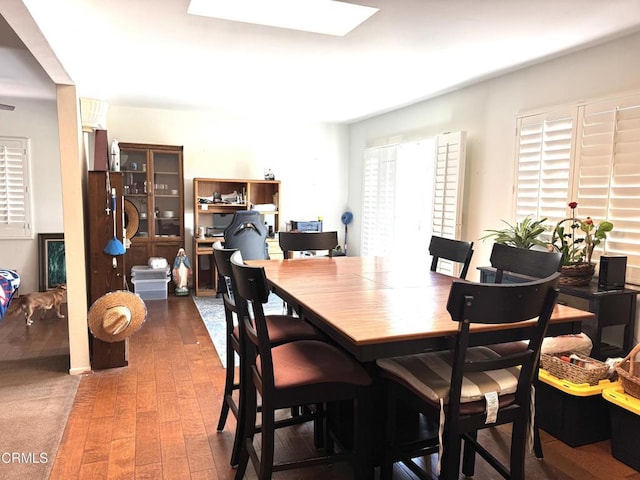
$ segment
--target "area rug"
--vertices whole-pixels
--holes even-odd
[[[80,378],[69,374],[69,354],[14,360],[0,362],[0,377],[2,384],[0,390],[0,424],[2,428],[0,435],[1,448],[0,477],[4,480],[43,479],[48,478],[73,402]]]
[[[214,297],[192,296],[193,300],[208,331],[223,366],[226,368],[226,331],[224,307],[222,297]],[[282,314],[284,310],[283,300],[275,295],[270,295],[269,302],[264,306],[265,314]]]

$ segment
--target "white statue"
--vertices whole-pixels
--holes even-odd
[[[189,261],[186,255],[184,248],[180,248],[174,261],[172,273],[174,282],[176,286],[175,294],[179,296],[188,295],[188,287],[189,279],[192,273]]]

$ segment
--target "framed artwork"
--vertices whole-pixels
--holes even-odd
[[[54,288],[59,284],[66,283],[66,273],[65,254],[64,233],[46,233],[44,234],[38,234],[39,246],[39,265],[40,269],[39,282],[39,287],[40,291],[46,291]]]

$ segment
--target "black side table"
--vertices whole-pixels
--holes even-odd
[[[574,286],[560,285],[558,303],[596,314],[594,320],[583,322],[582,331],[589,336],[593,343],[593,347],[590,357],[603,361],[608,358],[623,357],[634,347],[633,335],[635,330],[636,308],[637,295],[640,291],[629,288],[607,291],[599,291],[597,278],[594,278],[589,285],[578,287]],[[495,270],[490,267],[479,267],[481,282],[493,282],[495,277]],[[515,283],[530,280],[530,278],[505,272],[503,282]],[[604,341],[602,337],[604,329],[611,330],[604,335],[611,343]]]

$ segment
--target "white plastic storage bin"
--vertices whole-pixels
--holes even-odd
[[[133,266],[131,269],[131,277],[140,280],[157,280],[161,279],[163,280],[169,277],[170,270],[168,266],[163,268],[152,268],[148,266]]]
[[[167,299],[168,284],[170,279],[167,277],[160,279],[141,279],[133,277],[132,281],[134,285],[134,292],[140,296],[144,300],[150,300]]]

